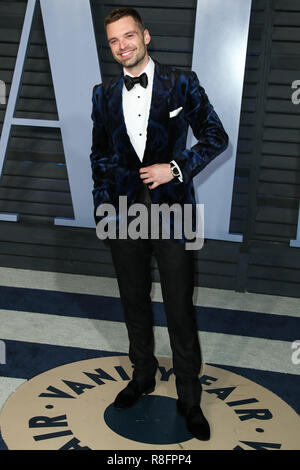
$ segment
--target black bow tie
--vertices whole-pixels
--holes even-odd
[[[146,73],[142,73],[139,77],[131,77],[127,75],[124,76],[124,82],[127,89],[129,91],[133,88],[135,84],[140,83],[142,87],[146,88],[148,84],[148,78]]]

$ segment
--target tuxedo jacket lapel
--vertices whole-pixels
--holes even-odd
[[[114,84],[110,92],[109,101],[109,107],[108,111],[109,115],[110,131],[116,153],[120,155],[125,155],[128,162],[129,166],[135,168],[139,166],[140,162],[138,155],[136,153],[128,135],[124,117],[122,97],[122,93],[124,80],[123,74]]]
[[[161,148],[165,146],[168,139],[168,120],[169,98],[171,88],[171,84],[168,75],[163,74],[160,65],[155,61],[155,66],[153,83],[152,96],[147,131],[147,137],[143,161],[143,163],[151,163],[152,159]]]

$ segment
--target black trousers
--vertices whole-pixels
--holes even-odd
[[[173,357],[173,369],[175,376],[178,397],[189,407],[199,405],[201,397],[201,385],[199,379],[199,375],[201,367],[201,355],[192,297],[194,288],[194,262],[193,251],[186,251],[185,245],[173,240],[161,239],[157,240],[145,239],[132,240],[125,239],[110,240],[111,252],[116,272],[129,340],[129,357],[134,366],[133,378],[141,383],[155,376],[158,363],[154,355],[153,319],[150,294],[151,290],[151,258],[153,253],[157,261],[170,341]],[[149,206],[150,202],[147,187],[138,200]]]

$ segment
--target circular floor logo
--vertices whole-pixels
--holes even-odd
[[[184,450],[209,449],[213,450],[256,449],[299,449],[300,422],[299,417],[293,409],[272,392],[241,376],[217,367],[204,365],[201,378],[203,389],[201,406],[211,426],[211,439],[207,442],[202,442],[196,439],[187,431],[184,419],[177,414],[175,380],[170,359],[164,358],[159,359],[156,390],[151,394],[143,396],[136,405],[127,410],[115,409],[112,404],[117,393],[126,385],[132,374],[131,364],[127,356],[114,356],[81,361],[61,366],[41,374],[23,384],[5,403],[0,416],[0,425],[2,437],[9,449],[44,450],[77,449],[154,450]]]

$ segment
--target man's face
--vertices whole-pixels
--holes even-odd
[[[131,16],[126,16],[115,22],[108,24],[106,29],[107,37],[114,59],[124,67],[124,68],[131,69],[147,63],[148,58],[147,47],[151,39],[149,33],[146,29],[142,32],[140,28]]]

